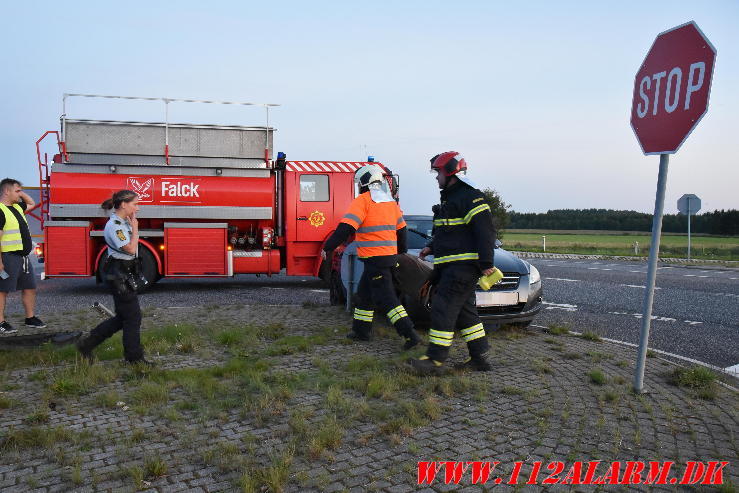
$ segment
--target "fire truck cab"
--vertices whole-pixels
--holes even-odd
[[[318,275],[321,270],[320,250],[355,196],[354,171],[371,162],[288,161],[282,152],[273,160],[273,126],[251,126],[184,124],[162,123],[69,119],[66,115],[66,102],[69,97],[111,97],[66,93],[60,131],[47,131],[37,142],[41,195],[41,216],[45,242],[41,245],[46,277],[85,277],[98,275],[106,250],[102,232],[109,215],[99,205],[116,190],[131,189],[139,195],[140,255],[144,274],[152,283],[163,277],[225,277],[237,274],[276,274],[285,268],[287,275]],[[49,137],[58,149],[50,163],[40,150]],[[386,176],[397,199],[397,178],[380,163],[372,162],[386,169]],[[218,103],[211,101],[160,99],[167,109],[172,102]]]

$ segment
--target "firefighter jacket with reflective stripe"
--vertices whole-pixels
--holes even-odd
[[[3,252],[10,252],[23,250],[23,241],[19,222],[16,217],[5,204],[0,204],[0,208],[3,212],[5,217],[5,224],[3,228],[3,234],[0,240],[0,250]],[[26,228],[28,223],[23,210],[18,204],[13,204],[12,207],[16,208],[20,213],[20,215],[26,223]]]
[[[429,246],[434,254],[434,266],[460,262],[478,264],[481,270],[485,270],[493,266],[494,247],[496,234],[491,211],[482,192],[461,181],[454,184],[441,191],[441,204],[434,216],[433,236]]]
[[[401,210],[396,202],[376,202],[372,201],[370,192],[365,192],[356,197],[339,223],[347,224],[356,230],[355,240],[358,248],[358,256],[363,258],[370,257],[393,255],[398,253],[397,231],[406,227]]]

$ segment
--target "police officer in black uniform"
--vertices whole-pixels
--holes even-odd
[[[438,374],[443,372],[455,330],[459,332],[469,349],[469,358],[455,367],[488,372],[491,368],[486,356],[489,346],[484,329],[476,310],[475,287],[480,277],[494,273],[493,257],[496,232],[493,223],[491,211],[481,191],[469,184],[466,176],[467,162],[456,152],[450,151],[435,156],[431,160],[431,170],[437,173],[437,180],[441,193],[441,205],[434,207],[434,227],[432,239],[427,247],[422,250],[419,256],[434,255],[434,270],[427,286],[434,285],[431,300],[431,328],[429,332],[429,344],[426,354],[418,359],[410,359],[410,366],[420,374]]]
[[[120,190],[100,205],[103,209],[112,211],[105,227],[104,236],[107,246],[107,258],[102,269],[105,283],[113,295],[115,315],[101,323],[91,331],[89,335],[77,342],[77,347],[82,356],[92,362],[94,348],[119,330],[123,330],[124,357],[127,362],[151,365],[144,357],[144,353],[140,341],[140,328],[142,316],[136,291],[145,282],[141,276],[137,257],[139,234],[136,214],[139,210],[137,193],[129,190]]]

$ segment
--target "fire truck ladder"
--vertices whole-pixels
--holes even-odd
[[[41,228],[43,231],[44,222],[49,220],[49,210],[50,196],[49,187],[50,165],[48,159],[48,155],[45,151],[42,161],[41,152],[41,143],[50,135],[56,136],[56,144],[63,159],[67,160],[68,156],[64,143],[61,139],[58,131],[46,131],[36,142],[37,156],[39,171],[40,197],[39,203],[33,210],[28,212],[28,214],[40,221]],[[39,210],[39,214],[32,212],[35,208]]]

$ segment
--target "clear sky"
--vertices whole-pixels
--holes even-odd
[[[519,212],[566,208],[609,208],[653,212],[659,157],[643,155],[629,124],[634,77],[657,33],[694,19],[718,51],[708,113],[670,163],[665,212],[674,214],[678,197],[691,192],[702,198],[703,210],[739,208],[739,161],[736,150],[739,110],[739,1],[528,1],[419,1],[309,2],[153,2],[7,2],[3,4],[2,61],[4,73],[0,80],[0,174],[15,176],[29,186],[38,184],[34,142],[45,130],[58,129],[63,92],[196,98],[279,103],[270,120],[278,129],[274,146],[295,160],[362,160],[370,153],[401,175],[401,204],[406,213],[427,213],[438,198],[435,181],[427,171],[430,157],[445,150],[458,150],[468,160],[471,177],[482,187],[493,187]],[[77,99],[68,108],[69,117],[161,121],[163,113],[158,103],[94,103]],[[179,104],[171,109],[171,121],[213,123],[264,124],[263,110]]]

